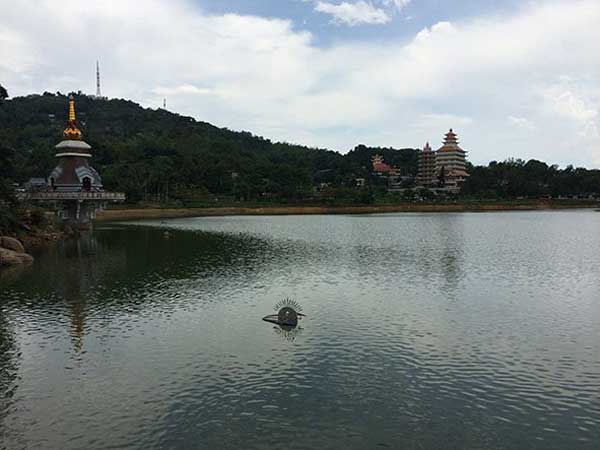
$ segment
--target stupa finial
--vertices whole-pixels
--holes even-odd
[[[63,133],[65,138],[71,140],[81,140],[82,136],[82,132],[78,129],[76,120],[75,107],[75,102],[72,94],[69,97],[69,113],[68,117],[67,126]]]

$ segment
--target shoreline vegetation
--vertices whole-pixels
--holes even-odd
[[[60,241],[72,236],[76,236],[77,232],[71,228],[62,226],[56,222],[54,213],[41,208],[22,209],[14,205],[0,205],[0,271],[4,271],[14,267],[19,267],[31,265],[34,259],[31,253],[37,249],[54,242]]]
[[[529,211],[542,210],[596,209],[600,208],[600,201],[577,201],[539,200],[538,201],[468,202],[444,203],[423,203],[419,204],[411,203],[391,205],[313,206],[305,205],[227,206],[186,208],[176,207],[136,207],[107,209],[98,213],[96,222],[110,222],[134,220],[221,216],[244,215],[306,215],[335,214],[365,214],[430,212],[434,213],[467,212]]]

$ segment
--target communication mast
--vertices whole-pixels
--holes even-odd
[[[96,71],[96,97],[100,98],[102,97],[101,93],[100,78],[100,74],[99,63],[97,60]]]

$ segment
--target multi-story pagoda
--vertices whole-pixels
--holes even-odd
[[[438,180],[441,185],[449,190],[459,190],[461,185],[469,175],[466,171],[466,156],[467,152],[460,148],[456,133],[451,129],[446,133],[443,146],[438,149],[436,153],[436,171]]]
[[[419,162],[418,173],[416,181],[418,186],[429,187],[436,186],[438,182],[436,162],[436,154],[427,142],[419,156]]]
[[[69,112],[67,126],[63,133],[64,139],[55,146],[58,163],[48,178],[47,188],[41,191],[29,192],[21,196],[23,200],[53,204],[58,216],[64,223],[79,227],[87,227],[95,215],[96,211],[103,208],[108,202],[125,201],[125,194],[104,191],[101,179],[98,173],[89,163],[91,156],[91,146],[82,140],[82,133],[77,125],[74,99],[70,95],[69,102]]]

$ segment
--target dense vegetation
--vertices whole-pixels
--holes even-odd
[[[76,95],[78,118],[86,140],[93,148],[93,164],[99,170],[108,189],[125,192],[130,202],[178,202],[185,205],[197,205],[217,202],[271,202],[370,203],[374,201],[394,201],[394,196],[387,196],[370,173],[372,155],[379,152],[387,163],[401,167],[402,175],[416,176],[419,151],[414,149],[370,148],[361,144],[344,156],[336,152],[271,141],[245,132],[235,132],[162,110],[145,109],[128,100],[101,100],[83,95]],[[32,177],[45,177],[54,168],[54,145],[60,140],[65,121],[68,100],[66,95],[46,93],[0,101],[0,151],[4,198],[8,198],[7,180],[21,183]],[[493,162],[484,167],[468,167],[471,175],[462,192],[468,197],[507,199],[511,198],[600,194],[600,171],[568,168],[562,170],[539,161],[509,160],[501,163]],[[366,178],[366,188],[356,188],[356,178]]]
[[[574,197],[587,198],[592,196],[600,198],[600,170],[591,170],[569,166],[564,169],[559,169],[557,165],[549,165],[543,162],[535,160],[524,161],[519,159],[512,159],[502,162],[493,161],[487,166],[476,166],[469,169],[470,176],[463,190],[463,195],[489,199],[538,198],[549,197],[553,198],[568,197]]]
[[[13,153],[11,149],[3,146],[0,140],[0,230],[14,229],[16,226],[18,221],[14,211],[16,203],[13,193],[13,190],[9,180],[12,173],[12,161]]]
[[[314,196],[313,187],[326,183],[334,187],[353,187],[355,177],[368,177],[371,157],[375,150],[360,146],[345,156],[335,152],[282,143],[275,143],[247,132],[235,132],[162,110],[144,109],[129,100],[100,100],[81,95],[76,99],[79,122],[86,140],[94,149],[93,165],[101,172],[106,188],[125,192],[131,201],[147,200],[162,201],[166,199],[199,200],[212,199],[216,196],[249,201],[254,200],[299,201]],[[65,95],[45,94],[16,98],[0,103],[0,140],[6,147],[14,149],[12,179],[22,183],[31,177],[46,176],[54,166],[54,145],[60,140],[68,101]],[[416,172],[417,151],[410,149],[401,150],[381,149],[387,160],[407,168],[407,174]]]

